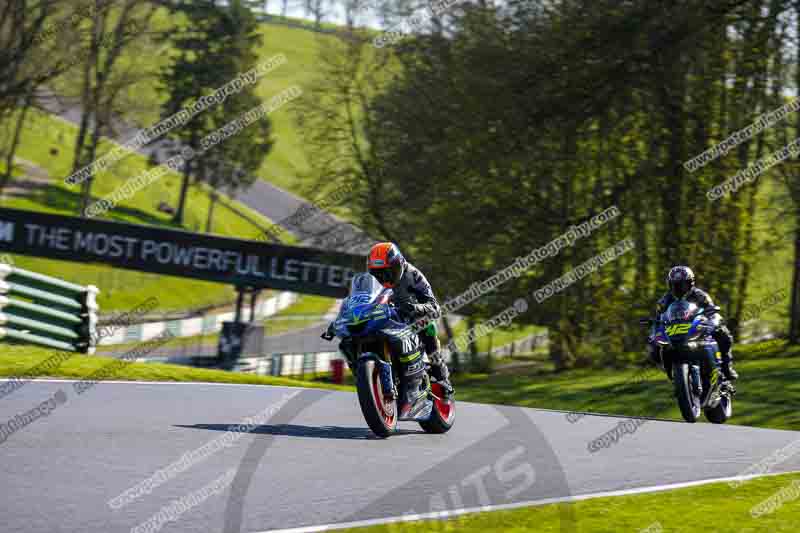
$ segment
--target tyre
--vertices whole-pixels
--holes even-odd
[[[675,394],[682,416],[686,422],[695,423],[699,417],[701,409],[700,398],[694,393],[689,376],[689,363],[673,364],[673,370]]]
[[[704,413],[708,421],[715,424],[723,424],[732,416],[733,402],[731,397],[725,393],[717,406],[713,408],[705,408]]]
[[[420,425],[425,432],[435,434],[443,434],[450,430],[455,420],[455,400],[451,397],[446,400],[439,398],[443,398],[443,391],[440,384],[435,383],[431,385],[431,390],[435,397],[433,400],[433,406],[430,418],[428,420],[419,422]]]
[[[395,400],[389,401],[384,399],[378,364],[375,360],[367,359],[360,362],[357,368],[357,393],[362,413],[369,427],[378,437],[386,438],[396,431],[397,423],[397,406]]]

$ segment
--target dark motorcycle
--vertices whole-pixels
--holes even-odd
[[[677,400],[683,419],[691,423],[697,422],[701,409],[709,421],[716,424],[723,424],[732,416],[734,388],[719,369],[721,356],[718,345],[711,335],[715,327],[697,305],[682,299],[671,304],[657,320],[641,319],[640,324],[656,327],[653,341],[658,350],[660,359],[665,369],[670,369]]]
[[[328,340],[338,337],[342,340],[340,347],[355,378],[358,397],[363,416],[371,430],[380,437],[387,437],[396,431],[398,421],[416,421],[427,433],[445,433],[452,427],[455,417],[455,403],[452,397],[446,398],[442,387],[430,374],[430,364],[426,361],[419,338],[413,328],[401,320],[394,305],[390,303],[393,290],[383,288],[371,274],[359,273],[352,279],[349,296],[343,302],[339,313],[332,326],[322,337]]]

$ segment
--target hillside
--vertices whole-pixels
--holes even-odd
[[[315,64],[318,51],[338,38],[328,33],[321,33],[304,28],[302,23],[287,18],[283,24],[278,16],[261,24],[262,45],[258,51],[262,61],[279,54],[284,54],[288,61],[258,81],[257,94],[265,100],[293,84],[305,88],[316,74]],[[125,106],[126,112],[125,119],[145,128],[161,120],[161,106],[166,100],[166,96],[158,91],[157,73],[162,66],[168,63],[172,49],[169,44],[163,45],[153,40],[140,49],[124,53],[119,65],[123,69],[134,63],[140,75],[140,81],[121,98],[130,104]],[[273,127],[275,144],[263,163],[259,174],[260,178],[301,196],[307,191],[302,177],[309,168],[303,149],[299,129],[287,109],[270,116]],[[76,95],[80,80],[73,76],[63,76],[55,87],[58,93],[64,95]],[[155,18],[153,24],[154,30],[167,33],[179,23],[168,17],[162,9]],[[220,87],[229,80],[220,80]]]
[[[17,163],[12,173],[13,179],[0,204],[7,207],[70,215],[74,215],[78,200],[77,190],[64,184],[63,176],[67,174],[71,161],[70,140],[74,138],[76,126],[48,115],[33,111],[29,115],[17,154]],[[234,290],[226,285],[113,269],[102,265],[70,263],[30,257],[14,256],[15,265],[81,284],[94,284],[102,288],[99,303],[103,311],[131,308],[152,295],[159,298],[159,311],[183,310],[229,303],[234,297]],[[169,215],[158,210],[161,201],[176,197],[180,181],[178,174],[171,173],[137,193],[108,214],[105,218],[132,223],[174,226]],[[226,206],[231,206],[265,228],[271,221],[234,201],[222,200],[215,210],[212,233],[226,236],[239,237],[256,233],[259,229]],[[129,178],[147,170],[147,162],[144,157],[134,155],[119,164],[113,173],[100,173],[94,187],[95,196],[108,194]],[[195,188],[190,195],[183,229],[204,232],[210,196],[204,189]],[[5,171],[4,163],[0,162],[0,173]],[[105,148],[111,144],[104,140]]]

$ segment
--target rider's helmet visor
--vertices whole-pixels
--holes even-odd
[[[671,290],[672,295],[677,298],[681,298],[685,296],[691,288],[692,285],[690,280],[675,280],[670,282]]]
[[[384,287],[391,288],[395,287],[399,282],[402,275],[402,266],[399,262],[387,267],[377,268],[370,268],[369,271]]]

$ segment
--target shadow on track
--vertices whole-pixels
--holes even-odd
[[[272,425],[261,425],[248,433],[278,436],[301,437],[328,439],[361,440],[380,440],[368,428],[328,426],[308,426],[293,424],[276,424]],[[191,425],[175,425],[174,427],[193,429],[201,429],[215,431],[230,431],[236,424],[195,424]],[[398,430],[392,437],[411,434],[424,434],[423,430]]]

